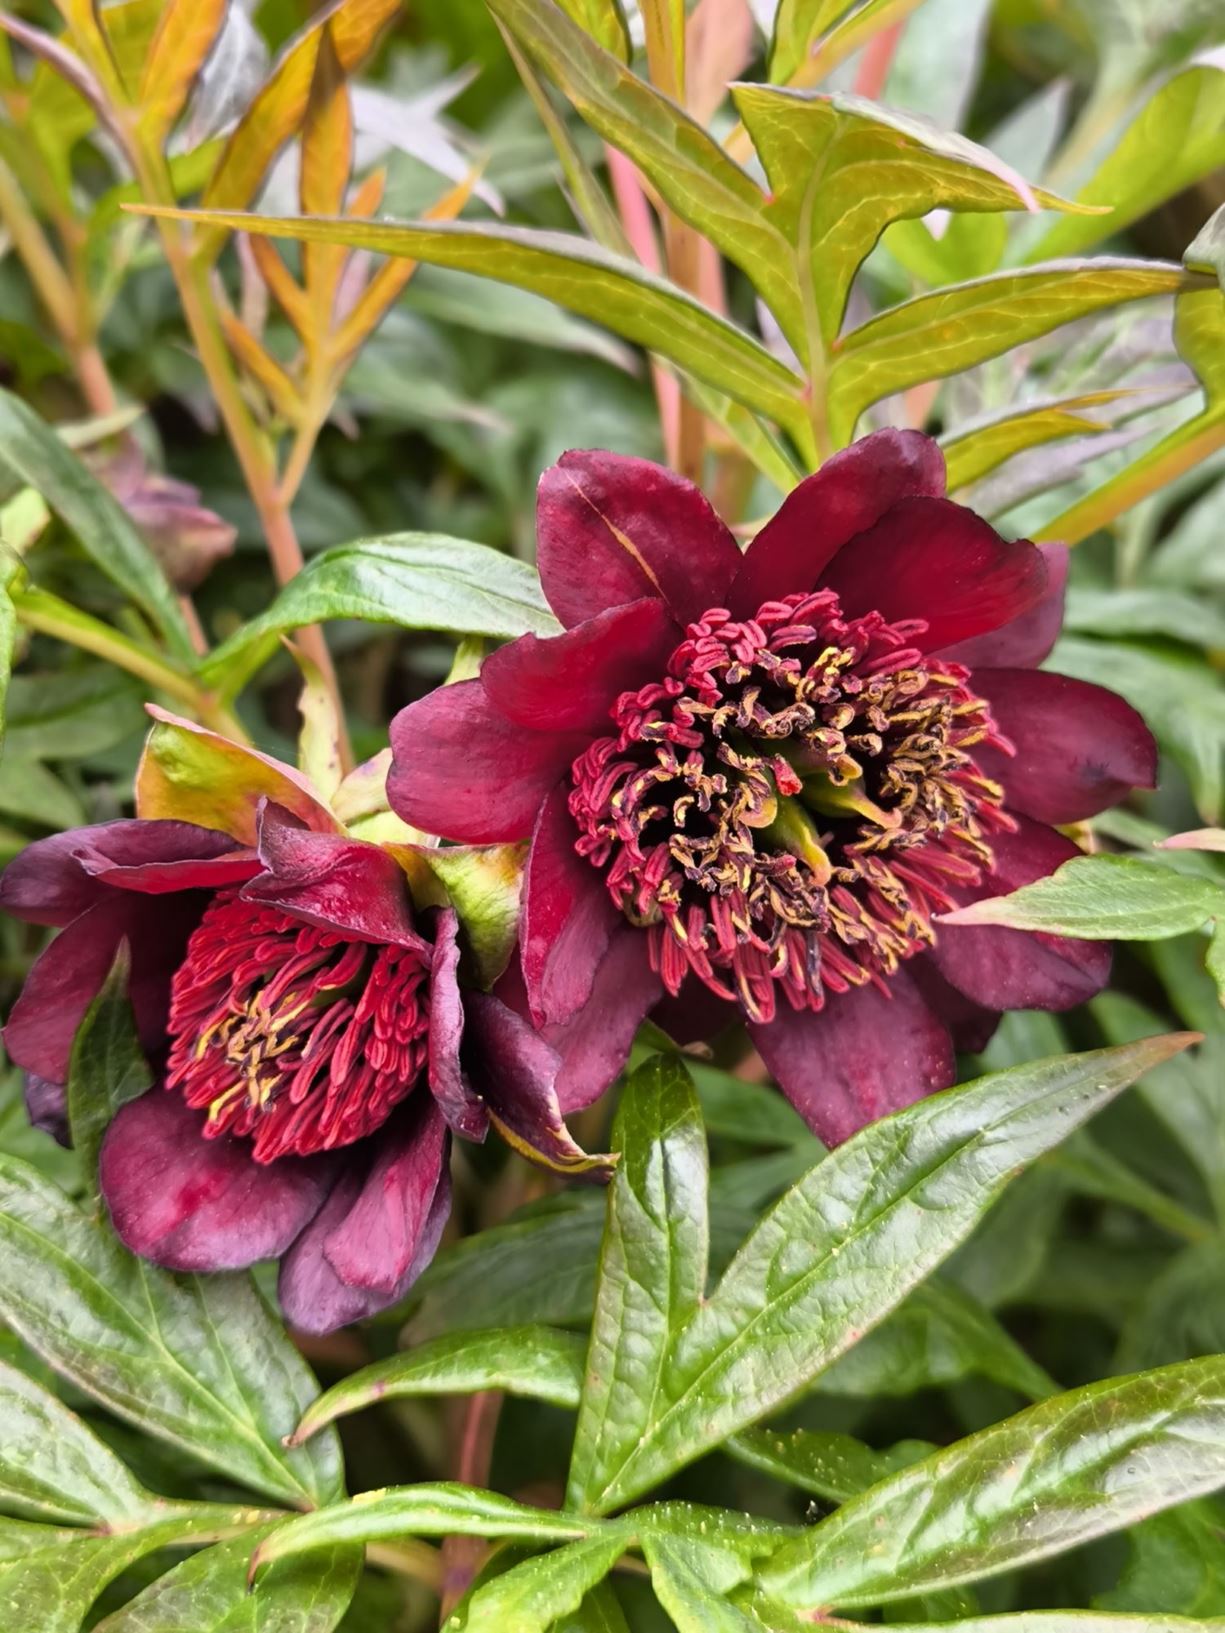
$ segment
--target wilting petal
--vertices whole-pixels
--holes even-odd
[[[953,501],[929,498],[899,500],[875,525],[842,550],[821,576],[821,586],[838,592],[845,616],[853,618],[877,611],[891,622],[922,617],[928,630],[914,642],[923,651],[934,651],[1000,627],[1035,607],[1046,591],[1047,571],[1043,554],[1029,541],[1005,541],[988,523]]]
[[[1001,1017],[999,1013],[975,1003],[946,981],[928,955],[924,954],[907,961],[906,971],[929,1007],[946,1026],[958,1051],[965,1053],[978,1053],[984,1050],[998,1027]]]
[[[765,602],[810,589],[827,566],[847,542],[879,521],[896,501],[912,497],[942,497],[945,491],[945,462],[937,442],[915,431],[885,429],[866,437],[838,453],[792,491],[778,511],[753,539],[730,591],[728,604],[735,617],[750,617]]]
[[[70,1147],[71,1141],[67,1110],[67,1092],[65,1084],[53,1082],[26,1071],[23,1083],[23,1096],[28,1119],[33,1127],[49,1134],[62,1146]]]
[[[243,887],[242,898],[278,908],[295,917],[356,940],[411,947],[424,951],[428,946],[414,927],[404,873],[392,856],[377,845],[338,834],[315,833],[302,827],[286,812],[269,803],[261,813],[258,854],[265,870]]]
[[[991,632],[958,643],[942,651],[938,656],[961,662],[973,668],[979,665],[1004,666],[1029,669],[1036,668],[1050,653],[1062,627],[1069,555],[1068,546],[1056,543],[1037,545],[1047,565],[1047,585],[1040,598],[1030,609]]]
[[[5,1045],[12,1059],[29,1071],[55,1082],[66,1082],[73,1039],[87,1009],[103,985],[121,940],[127,938],[132,954],[129,990],[143,1047],[154,1051],[164,1043],[170,981],[201,911],[202,898],[196,896],[166,897],[155,906],[137,896],[116,893],[103,899],[59,933],[34,964],[4,1028]]]
[[[566,785],[555,788],[542,806],[529,853],[524,883],[521,949],[523,973],[532,1016],[538,1026],[567,1020],[589,997],[598,967],[614,929],[624,921],[610,896],[601,873],[575,850],[577,831],[568,806]]]
[[[390,733],[394,757],[387,792],[395,813],[421,831],[471,843],[524,839],[532,832],[539,806],[589,740],[584,734],[536,732],[514,724],[493,707],[479,679],[442,687],[402,709],[392,721]]]
[[[237,1270],[284,1252],[318,1211],[331,1184],[335,1164],[331,1158],[286,1158],[263,1166],[254,1160],[248,1142],[231,1138],[204,1139],[204,1117],[188,1108],[177,1095],[159,1087],[119,1109],[104,1138],[99,1159],[99,1184],[118,1235],[132,1252],[175,1271]]]
[[[1014,758],[988,746],[974,751],[979,768],[1005,786],[1007,806],[1045,823],[1062,824],[1083,820],[1117,803],[1135,787],[1155,787],[1157,751],[1154,739],[1138,713],[1117,694],[1101,686],[1046,671],[981,668],[973,672],[972,689],[990,704],[995,723],[1017,750]]]
[[[230,835],[184,822],[122,819],[112,822],[77,828],[32,843],[8,864],[0,880],[0,907],[19,918],[44,925],[64,926],[100,899],[106,884],[151,893],[219,885],[249,875],[254,865],[249,853],[237,852]]]
[[[813,1131],[828,1145],[837,1145],[869,1123],[951,1084],[957,1074],[952,1039],[902,970],[889,979],[887,995],[871,983],[840,994],[829,994],[821,1012],[797,1012],[781,1003],[772,1023],[748,1025],[752,1040],[781,1089]]]
[[[365,1142],[350,1153],[349,1166],[324,1207],[282,1261],[278,1291],[287,1320],[300,1331],[325,1333],[386,1308],[404,1295],[435,1253],[450,1208],[449,1137],[444,1120],[428,1096],[420,1095],[373,1141]]]
[[[705,610],[724,604],[726,591],[743,558],[731,534],[698,487],[665,468],[644,460],[602,451],[569,451],[540,478],[537,506],[537,560],[546,599],[567,628],[610,608],[653,595],[665,601],[680,626],[698,619]]]
[[[475,1142],[485,1139],[489,1120],[485,1106],[469,1085],[461,1060],[464,1025],[463,1001],[457,978],[461,953],[458,938],[458,916],[450,907],[437,914],[429,996],[428,1067],[429,1088],[451,1129]]]
[[[555,1088],[560,1061],[557,1054],[526,1020],[493,995],[471,992],[465,995],[466,1018],[465,1061],[471,1081],[486,1102],[492,1121],[507,1141],[529,1159],[568,1174],[606,1173],[610,1164],[606,1156],[589,1156],[575,1143],[565,1125]]]
[[[540,638],[529,633],[490,654],[482,666],[481,681],[493,706],[509,720],[539,731],[600,733],[610,731],[612,707],[620,693],[660,680],[681,633],[664,604],[655,597],[608,609],[556,637]]]
[[[1097,994],[1108,980],[1111,959],[1110,944],[992,926],[937,925],[937,943],[930,957],[946,980],[976,1003],[995,1010],[1035,1008],[1064,1011]],[[1066,860],[1081,854],[1072,842],[1049,827],[1020,817],[1018,833],[994,836],[995,868],[979,886],[957,893],[960,906],[985,897],[1006,894],[1051,873]]]

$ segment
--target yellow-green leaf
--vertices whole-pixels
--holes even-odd
[[[139,126],[142,136],[156,144],[172,128],[187,100],[197,76],[215,43],[228,7],[228,0],[167,0],[145,62],[139,90]]]
[[[1017,453],[1067,436],[1093,434],[1110,430],[1110,425],[1083,412],[1137,394],[1121,389],[1087,393],[1055,401],[1030,404],[942,440],[947,465],[949,490],[954,491],[974,483]]]

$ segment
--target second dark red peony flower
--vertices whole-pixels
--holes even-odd
[[[490,655],[478,678],[434,692],[394,721],[390,802],[408,823],[451,839],[479,843],[530,837],[521,932],[521,997],[543,1034],[567,1053],[563,1109],[590,1101],[620,1067],[640,1019],[666,996],[673,1028],[699,1031],[742,1013],[771,1072],[818,1134],[830,1142],[954,1078],[954,1043],[980,1044],[1003,1009],[1070,1007],[1101,989],[1109,969],[1103,945],[1003,929],[942,926],[941,914],[1048,874],[1077,849],[1055,826],[1079,822],[1155,779],[1155,744],[1136,711],[1110,691],[1040,670],[1061,625],[1066,552],[1003,538],[971,511],[946,499],[940,449],[919,433],[883,431],[856,443],[798,486],[744,554],[699,490],[659,466],[600,452],[569,453],[542,478],[538,509],[538,558],[543,587],[565,633],[517,640]],[[687,1022],[677,1003],[708,1012]]]

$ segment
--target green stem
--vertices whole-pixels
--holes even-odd
[[[240,724],[212,693],[175,665],[100,620],[45,591],[30,587],[12,597],[18,620],[30,630],[51,636],[97,656],[186,706],[201,723],[240,744],[249,741]]]

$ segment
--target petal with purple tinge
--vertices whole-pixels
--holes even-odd
[[[665,468],[645,460],[604,451],[569,451],[540,478],[537,503],[537,559],[545,597],[567,629],[612,607],[653,595],[666,602],[680,626],[698,619],[707,609],[724,604],[727,589],[743,558],[733,537],[698,487]]]
[[[887,994],[871,984],[828,996],[821,1012],[797,1012],[780,1003],[773,1022],[749,1025],[750,1036],[774,1078],[811,1129],[828,1145],[838,1145],[864,1126],[951,1084],[957,1068],[950,1035],[902,970],[889,979]]]
[[[562,1115],[568,1115],[594,1102],[624,1067],[639,1025],[658,1000],[663,989],[659,976],[650,966],[645,933],[628,924],[614,932],[597,971],[590,997],[567,1021],[545,1028],[545,1037],[562,1061],[554,1085]],[[732,1005],[725,1005],[734,1019],[736,1012]]]
[[[993,631],[958,643],[940,652],[938,656],[963,663],[973,668],[978,665],[1005,666],[1029,669],[1036,668],[1050,653],[1062,628],[1069,557],[1068,547],[1061,544],[1045,543],[1037,546],[1047,564],[1047,583],[1041,597],[1030,609]]]
[[[589,1155],[576,1144],[565,1125],[556,1091],[560,1057],[526,1020],[493,995],[471,992],[466,994],[465,1062],[471,1082],[486,1102],[492,1122],[508,1143],[529,1159],[562,1173],[605,1177],[612,1163],[606,1155]]]
[[[449,1137],[444,1120],[427,1095],[415,1095],[378,1134],[347,1152],[347,1165],[325,1207],[284,1257],[278,1289],[287,1320],[302,1331],[326,1332],[384,1309],[402,1297],[433,1256],[450,1208]]]
[[[396,860],[378,845],[337,834],[313,832],[301,826],[289,813],[269,803],[260,814],[259,857],[265,869],[242,888],[242,898],[278,908],[297,918],[355,940],[415,948],[427,955],[430,949],[413,924],[406,879]]]
[[[25,921],[48,925],[64,926],[98,900],[106,885],[115,884],[150,894],[203,886],[213,888],[251,873],[254,864],[249,852],[235,854],[235,843],[230,835],[185,822],[122,819],[112,822],[77,828],[32,843],[8,864],[0,880],[0,907]]]
[[[952,1036],[955,1048],[961,1053],[979,1053],[986,1047],[999,1025],[1001,1015],[974,1002],[946,981],[928,955],[920,954],[907,962],[906,971],[928,1005],[946,1026]]]
[[[623,920],[606,887],[601,873],[574,849],[577,833],[568,805],[566,785],[554,789],[541,808],[528,857],[524,883],[521,934],[522,969],[532,1016],[538,1026],[565,1021],[587,1000],[612,932]]]
[[[735,617],[750,618],[763,603],[810,589],[838,552],[856,535],[875,525],[898,500],[914,497],[942,497],[945,491],[945,461],[937,443],[917,431],[885,429],[862,439],[838,453],[791,491],[774,517],[755,535],[729,593],[729,605]]]
[[[493,706],[507,718],[533,730],[600,734],[613,732],[612,707],[620,694],[663,679],[669,657],[680,640],[680,630],[661,600],[651,598],[612,608],[589,619],[558,636],[541,638],[529,633],[493,652],[484,662],[480,679]]]
[[[1139,713],[1114,692],[1098,685],[1050,672],[1015,668],[978,668],[970,683],[974,692],[989,703],[995,724],[1016,749],[1015,757],[986,746],[973,752],[980,769],[1004,785],[1007,807],[1056,826],[1083,820],[1117,803],[1135,787],[1154,788],[1156,781],[1157,745]]]
[[[69,1148],[72,1144],[68,1119],[66,1084],[50,1081],[28,1071],[23,1079],[23,1095],[27,1116],[33,1127],[49,1134],[62,1146]]]
[[[204,1138],[204,1116],[188,1108],[178,1095],[159,1087],[120,1108],[104,1136],[99,1161],[99,1185],[119,1237],[132,1252],[172,1270],[201,1272],[239,1269],[284,1252],[317,1213],[331,1185],[335,1166],[332,1158],[285,1158],[266,1165],[255,1162],[248,1142],[228,1137]]]
[[[458,938],[458,916],[450,907],[438,913],[435,928],[429,1001],[428,1086],[451,1129],[465,1137],[479,1142],[485,1138],[489,1120],[485,1106],[469,1085],[461,1058],[464,1024],[463,1000],[457,979],[461,953]]]
[[[997,1011],[1034,1008],[1059,1011],[1073,1007],[1098,993],[1108,980],[1111,959],[1110,944],[995,926],[963,926],[937,922],[937,942],[930,956],[945,979],[974,1002]],[[1018,816],[1018,832],[993,836],[994,870],[976,887],[955,892],[960,906],[990,896],[1007,894],[1055,871],[1065,861],[1081,853],[1072,842],[1045,825]]]
[[[1032,542],[1004,540],[989,524],[952,500],[917,498],[898,501],[874,527],[856,537],[837,555],[821,577],[820,586],[838,592],[844,615],[852,619],[875,611],[891,622],[923,618],[928,628],[914,643],[923,651],[938,650],[995,629],[1031,610],[1042,599],[1047,583],[1046,559]]]
[[[442,687],[400,711],[390,725],[394,759],[387,786],[389,801],[399,817],[424,832],[476,844],[528,838],[542,802],[589,740],[584,734],[537,732],[512,723],[493,707],[479,679]]]

